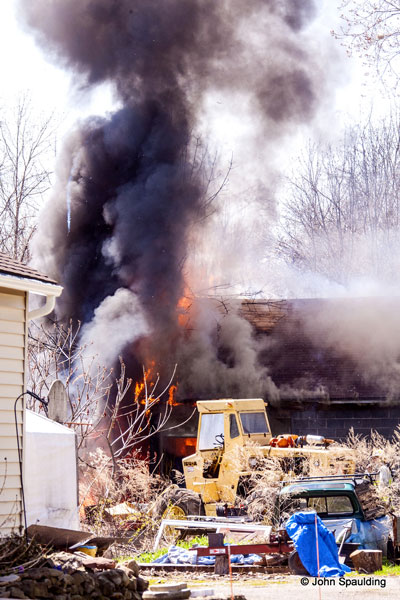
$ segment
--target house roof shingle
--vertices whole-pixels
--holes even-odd
[[[41,273],[36,270],[13,259],[3,253],[0,253],[0,274],[10,275],[13,276],[26,278],[50,284],[58,285],[58,282]]]

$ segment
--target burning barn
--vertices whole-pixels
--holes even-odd
[[[249,390],[254,389],[254,383],[268,404],[268,413],[273,433],[315,434],[339,440],[345,438],[352,427],[356,434],[369,435],[373,429],[389,439],[400,422],[400,388],[397,369],[400,346],[400,322],[396,299],[378,298],[343,298],[337,299],[281,300],[209,300],[211,304],[218,306],[221,317],[220,323],[216,329],[223,330],[223,321],[231,312],[235,312],[251,326],[254,346],[258,345],[257,358],[262,377],[252,384],[246,379]],[[207,398],[207,379],[204,384],[205,394],[192,395],[186,386],[186,398],[177,393],[178,405],[173,415],[173,429],[161,433],[152,443],[157,453],[165,453],[172,465],[173,457],[179,458],[186,444],[190,455],[197,433],[197,415],[187,421],[192,412],[195,400]],[[222,388],[217,397],[239,397],[244,388],[229,384],[229,378],[223,378],[227,383],[226,393]],[[234,368],[233,355],[222,346],[220,338],[219,356],[229,368]],[[245,336],[242,343],[248,343]]]

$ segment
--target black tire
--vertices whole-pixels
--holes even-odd
[[[297,551],[295,550],[289,555],[288,562],[289,569],[292,574],[301,575],[309,575],[309,574],[307,570],[302,563],[299,556]]]
[[[180,488],[176,485],[172,485],[159,497],[155,504],[153,511],[155,518],[162,518],[168,509],[175,507],[181,509],[186,517],[190,515],[205,515],[204,505],[199,494],[187,489]]]

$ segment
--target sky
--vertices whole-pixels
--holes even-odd
[[[113,109],[114,105],[111,90],[104,86],[96,90],[89,95],[86,92],[74,89],[71,75],[51,63],[36,45],[32,37],[20,28],[14,14],[15,0],[1,0],[0,5],[0,48],[2,59],[0,63],[0,74],[2,85],[0,91],[1,104],[12,104],[18,94],[29,89],[34,103],[44,111],[55,111],[62,116],[62,129],[67,130],[75,120],[91,114],[103,114]],[[363,68],[354,60],[344,60],[335,78],[334,111],[344,120],[359,113],[361,104],[365,102],[365,97],[372,91],[367,89],[366,80],[363,76]],[[337,11],[332,0],[322,0],[324,7],[313,26],[317,35],[338,27]],[[225,145],[235,146],[235,139],[241,139],[241,122],[224,121],[218,114],[214,129]]]
[[[62,134],[68,130],[76,120],[92,114],[104,114],[113,108],[113,101],[111,91],[104,86],[90,95],[75,89],[71,75],[50,62],[36,45],[32,37],[22,30],[14,14],[15,0],[0,0],[0,55],[2,59],[0,63],[0,80],[2,84],[0,90],[0,105],[12,105],[18,95],[27,91],[31,94],[33,105],[44,112],[50,113],[55,112],[60,118]]]
[[[3,106],[12,106],[18,94],[30,91],[33,106],[46,113],[54,113],[59,124],[58,137],[59,141],[73,127],[73,123],[90,115],[103,115],[116,108],[111,89],[104,85],[89,92],[75,88],[73,76],[54,65],[35,44],[33,37],[21,29],[14,14],[16,0],[0,0],[0,49],[2,59],[0,63],[0,111]],[[342,56],[336,63],[329,65],[329,72],[331,91],[312,126],[304,126],[290,133],[279,148],[274,149],[274,156],[267,159],[277,162],[284,173],[308,137],[317,137],[334,141],[346,123],[358,119],[362,112],[370,109],[372,100],[376,114],[387,109],[378,89],[362,64],[355,57],[348,58],[343,47],[329,34],[332,29],[339,30],[340,22],[335,0],[318,0],[319,16],[310,26],[314,38],[316,52],[326,52],[328,57],[333,55],[331,48]],[[203,126],[209,143],[213,144],[226,163],[233,156],[237,164],[243,159],[249,174],[247,179],[251,181],[251,160],[241,154],[241,146],[246,147],[246,137],[252,125],[251,116],[248,122],[241,115],[225,113],[222,98],[210,96],[206,101]],[[238,191],[245,197],[250,190],[246,180]]]

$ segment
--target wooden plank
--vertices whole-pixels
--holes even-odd
[[[5,502],[14,503],[20,501],[21,497],[21,491],[19,487],[15,488],[6,488],[2,490],[1,495],[1,502]]]
[[[23,335],[25,332],[25,328],[24,323],[21,319],[21,321],[17,321],[5,320],[0,319],[0,332],[5,333],[10,333]]]
[[[8,402],[8,406],[7,410],[3,410],[0,405],[0,422],[4,424],[5,423],[10,423],[15,424],[14,417],[14,413],[12,409],[14,404],[15,400],[10,399]],[[22,408],[19,408],[17,404],[17,420],[18,424],[23,422],[23,415]],[[3,398],[0,402],[6,402]]]
[[[0,367],[1,371],[5,372],[18,373],[24,373],[24,362],[23,360],[4,358],[0,358]]]
[[[356,571],[364,573],[374,573],[374,572],[382,569],[382,550],[371,550],[361,549],[355,551],[350,554],[350,557],[353,562]]]
[[[0,306],[14,307],[25,308],[25,292],[17,290],[10,292],[6,292],[4,288],[0,288]]]
[[[0,406],[4,406],[3,410],[10,408],[9,399],[12,398],[15,400],[23,391],[23,387],[20,385],[0,385]],[[6,401],[3,404],[2,400]],[[13,408],[13,403],[10,407]]]
[[[1,361],[0,362],[0,385],[14,385],[23,386],[24,380],[23,373],[19,372],[15,373],[16,372],[3,371]]]
[[[14,437],[6,437],[0,438],[0,457],[2,457],[2,452],[4,452],[4,450],[13,450],[17,449],[17,443],[15,435]],[[21,440],[20,442],[20,447],[21,445]]]
[[[6,347],[0,346],[0,358],[24,361],[24,347]]]
[[[18,451],[16,446],[15,444],[15,448],[7,449],[1,449],[0,447],[0,454],[1,462],[3,462],[4,458],[7,457],[8,464],[9,463],[19,463]]]
[[[23,322],[25,321],[25,310],[19,309],[20,308],[2,307],[0,305],[0,319],[4,321]]]
[[[19,347],[24,347],[24,342],[25,340],[24,335],[18,334],[4,333],[0,333],[0,345],[4,346]]]
[[[16,533],[19,533],[19,518],[17,523],[17,521],[15,521],[14,527],[8,527],[2,526],[1,529],[0,534],[2,537],[6,537]]]
[[[0,502],[0,524],[6,522],[8,517],[11,521],[15,521],[19,522],[19,514],[22,510],[22,501],[12,503],[8,502]],[[1,528],[1,533],[3,532],[3,528]],[[11,522],[8,523],[11,525]]]
[[[20,516],[22,516],[22,505],[21,500],[17,502],[11,503],[1,502],[0,504],[1,506],[0,513],[2,517],[0,524],[2,525],[1,530],[1,534],[3,534],[5,528],[9,528],[18,527],[20,520]]]
[[[6,466],[4,460],[0,461],[0,478],[3,478],[5,473],[10,477],[17,476],[19,477],[20,471],[20,469],[19,462],[12,462],[7,460]]]
[[[8,472],[5,477],[3,474],[0,474],[0,490],[1,490],[0,494],[2,497],[2,493],[5,488],[19,489],[20,487],[20,477],[18,474],[14,475],[10,475]]]
[[[16,434],[15,422],[9,423],[2,423],[0,419],[0,437],[14,437]],[[18,423],[17,424],[20,437],[22,434],[22,423],[20,422]],[[1,463],[1,458],[0,460],[0,465]],[[1,441],[0,444],[1,446]]]

